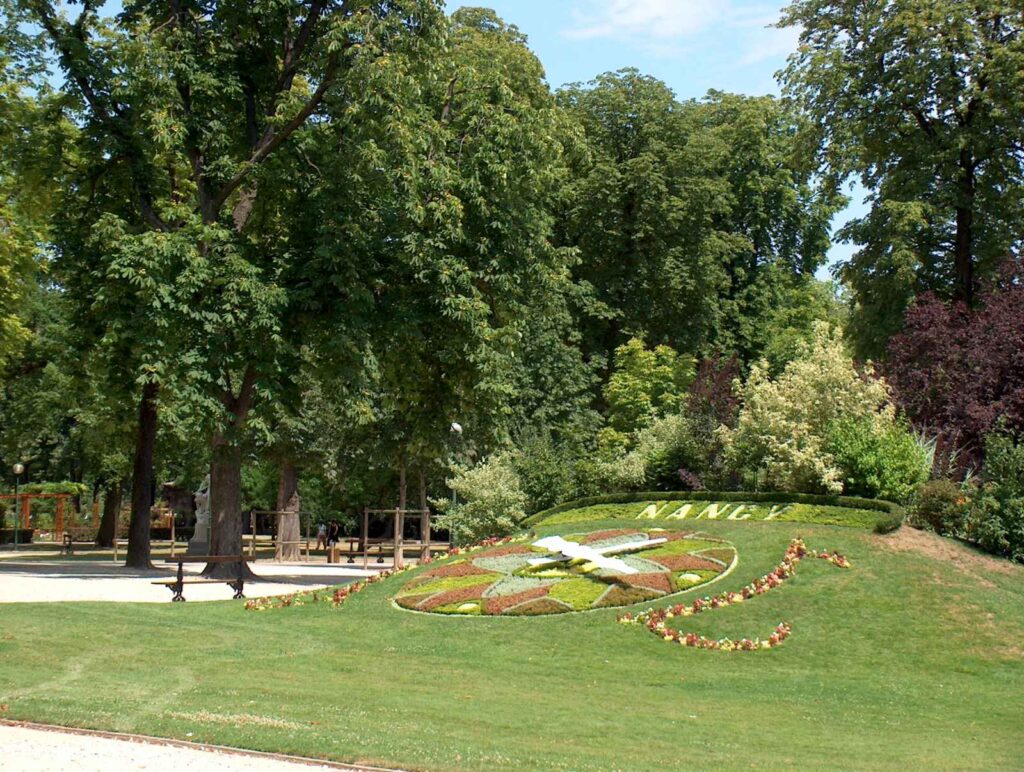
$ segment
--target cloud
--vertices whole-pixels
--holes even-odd
[[[567,37],[580,40],[606,40],[640,49],[659,56],[670,57],[705,47],[726,47],[743,52],[731,63],[736,66],[744,66],[783,56],[796,48],[797,32],[791,29],[781,30],[770,27],[779,19],[781,0],[589,0],[572,10],[573,25],[562,32]]]
[[[609,38],[640,38],[645,37],[663,40],[690,36],[705,29],[719,19],[727,4],[719,0],[596,0],[589,0],[591,9],[588,13],[575,8],[573,14],[578,25],[566,31],[567,36],[582,39]]]

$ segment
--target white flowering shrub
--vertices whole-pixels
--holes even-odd
[[[527,497],[515,468],[511,453],[499,453],[473,467],[457,467],[447,483],[454,493],[454,497],[435,502],[442,514],[437,521],[437,527],[448,530],[459,544],[474,542],[487,537],[506,535],[516,530],[518,524],[526,515]]]
[[[771,378],[764,363],[753,366],[747,381],[739,388],[742,404],[736,429],[720,428],[719,432],[725,447],[725,467],[747,487],[791,491],[843,493],[844,471],[828,447],[834,425],[853,422],[865,430],[885,436],[896,422],[896,415],[885,380],[875,377],[870,364],[861,371],[856,368],[837,331],[820,322],[815,328],[813,339],[802,347],[800,355],[788,364],[777,378]]]

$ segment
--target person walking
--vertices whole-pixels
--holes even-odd
[[[340,538],[340,525],[337,520],[332,520],[326,529],[328,557],[328,562],[333,564],[335,556],[335,548]]]
[[[318,525],[317,530],[317,549],[326,549],[327,545],[327,524],[321,520]]]

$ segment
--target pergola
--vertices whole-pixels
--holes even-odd
[[[366,565],[371,542],[368,537],[369,527],[369,519],[371,515],[389,515],[393,517],[393,566],[400,569],[404,564],[404,529],[405,515],[420,515],[420,542],[410,542],[408,546],[414,548],[419,547],[421,559],[428,558],[432,547],[447,548],[447,543],[433,543],[430,538],[431,524],[431,513],[429,509],[377,509],[363,508],[358,550],[362,553],[364,569]],[[372,542],[379,545],[379,551],[382,555],[387,540],[381,539]]]
[[[0,500],[16,499],[20,500],[21,529],[27,529],[31,527],[31,502],[36,499],[56,499],[54,526],[54,536],[55,540],[63,535],[65,524],[66,502],[71,498],[73,494],[61,493],[19,493],[17,494],[0,494]]]

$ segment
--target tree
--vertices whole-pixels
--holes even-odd
[[[585,354],[609,362],[614,350],[633,336],[693,355],[736,350],[746,361],[761,354],[763,319],[785,300],[787,289],[808,281],[824,260],[829,244],[829,221],[840,199],[816,182],[809,167],[801,161],[796,138],[801,119],[787,105],[772,98],[751,98],[711,91],[703,101],[679,102],[664,83],[631,70],[605,74],[588,85],[574,84],[559,92],[559,101],[581,128],[586,142],[582,152],[575,153],[559,222],[560,242],[578,248],[581,258],[573,275],[593,290],[594,303],[580,319]]]
[[[610,427],[619,432],[630,433],[649,425],[654,418],[677,412],[685,402],[687,390],[695,375],[695,364],[692,357],[681,355],[664,344],[648,350],[640,339],[633,339],[616,349],[613,369],[604,390],[604,396],[607,407],[606,415]]]
[[[102,17],[92,2],[73,20],[64,18],[52,2],[25,0],[23,4],[49,37],[87,130],[90,168],[114,201],[88,201],[96,228],[92,258],[101,264],[69,267],[72,274],[104,277],[99,289],[109,337],[118,336],[142,356],[131,363],[140,385],[129,565],[148,565],[149,496],[161,384],[174,371],[186,371],[194,402],[213,417],[209,424],[212,486],[213,554],[237,554],[241,548],[240,471],[242,435],[262,377],[272,384],[288,300],[258,226],[263,199],[289,178],[265,173],[267,165],[296,132],[305,127],[343,77],[383,58],[392,47],[428,36],[438,9],[431,0],[362,3],[321,1],[258,5],[132,2],[114,21]]]
[[[987,280],[977,298],[978,307],[972,311],[963,302],[943,300],[931,292],[920,296],[907,310],[903,331],[891,340],[885,370],[896,401],[918,428],[939,438],[947,454],[952,454],[959,469],[982,462],[985,438],[1001,422],[1008,431],[1024,430],[1024,309],[1024,261],[1019,256],[1005,261],[999,274]]]
[[[973,306],[979,280],[990,275],[1003,255],[1024,234],[1024,102],[1019,98],[1024,82],[1024,10],[1006,2],[971,3],[954,0],[898,0],[882,3],[852,3],[835,0],[798,0],[785,9],[780,25],[800,27],[800,45],[782,76],[785,89],[808,112],[820,163],[837,185],[855,174],[868,191],[870,213],[849,223],[840,234],[862,247],[840,272],[853,289],[856,303],[853,330],[863,353],[880,354],[889,336],[899,328],[905,306],[915,294],[930,290]]]

